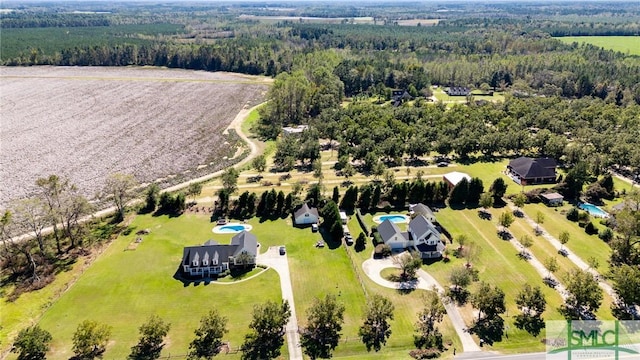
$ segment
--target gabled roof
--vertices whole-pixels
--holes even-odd
[[[435,217],[432,210],[427,206],[421,203],[418,203],[411,208],[414,212],[414,213],[423,215],[426,217]]]
[[[307,203],[304,203],[299,209],[294,212],[294,217],[297,218],[307,213],[313,214],[314,215],[319,218],[319,214],[317,208],[313,207],[314,208],[309,207]]]
[[[443,178],[454,186],[458,184],[464,178],[466,178],[468,182],[469,181],[471,180],[471,176],[465,173],[454,171],[455,172],[451,172],[444,175]]]
[[[387,219],[386,219],[377,228],[383,242],[386,242],[394,236],[402,233],[396,224]]]
[[[421,214],[419,214],[411,220],[409,224],[409,228],[418,236],[424,234],[429,231],[431,231],[434,229],[432,224]]]
[[[555,169],[557,165],[556,161],[551,158],[538,158],[520,157],[509,161],[509,168],[520,177],[525,179],[530,178],[551,177],[555,177]]]
[[[238,234],[237,234],[232,238],[230,246],[237,246],[233,256],[237,256],[242,249],[246,249],[247,253],[254,256],[257,255],[257,239],[255,235],[246,231],[244,231]]]

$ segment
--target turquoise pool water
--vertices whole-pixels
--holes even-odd
[[[250,231],[252,228],[252,226],[247,224],[231,223],[232,224],[221,225],[214,227],[213,230],[214,233],[223,234],[230,234],[237,233],[247,230],[245,231]]]
[[[382,222],[386,220],[388,220],[395,223],[403,223],[407,221],[407,220],[406,216],[402,215],[383,215],[379,217],[379,220]]]
[[[219,230],[223,231],[227,231],[240,232],[244,230],[245,229],[243,225],[224,225],[219,228]]]
[[[596,217],[600,217],[604,218],[609,216],[609,214],[600,208],[595,205],[588,203],[582,203],[578,205],[579,208],[586,211],[590,214]]]

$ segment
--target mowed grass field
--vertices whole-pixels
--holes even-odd
[[[61,297],[49,307],[37,323],[52,333],[54,338],[48,359],[67,359],[72,356],[72,338],[78,324],[85,319],[95,320],[113,327],[111,339],[103,359],[124,359],[138,339],[138,328],[151,314],[156,314],[172,324],[162,356],[186,354],[199,320],[209,309],[215,308],[229,318],[229,332],[224,340],[230,342],[233,349],[240,346],[247,331],[253,306],[268,300],[280,301],[281,297],[278,275],[272,270],[265,270],[253,278],[235,283],[202,283],[185,286],[173,277],[180,264],[183,246],[200,244],[212,238],[226,244],[233,235],[211,233],[213,225],[207,215],[186,214],[175,218],[140,215],[131,223],[132,234],[119,236]],[[307,311],[315,298],[330,294],[336,295],[346,308],[342,339],[333,357],[338,358],[377,359],[409,359],[408,349],[412,348],[414,325],[421,307],[421,290],[405,295],[391,289],[382,288],[366,278],[362,271],[361,265],[365,258],[350,259],[348,249],[343,245],[317,248],[313,245],[323,236],[308,229],[293,228],[290,218],[269,220],[254,218],[248,221],[258,239],[262,252],[271,246],[286,245],[299,324],[304,326]],[[395,319],[392,323],[392,334],[387,346],[377,353],[367,353],[357,334],[366,305],[366,294],[380,293],[390,298],[396,306]],[[447,342],[460,349],[459,342],[448,320],[441,326]],[[126,250],[136,238],[135,231],[150,228],[151,234],[142,236],[143,240],[135,250]],[[239,353],[224,358],[240,359]],[[370,245],[367,251],[358,254],[372,254]],[[284,345],[282,359],[288,356]],[[23,300],[32,299],[28,293]],[[16,359],[13,354],[7,359]]]
[[[249,324],[253,306],[268,300],[281,301],[281,294],[277,272],[269,270],[247,281],[228,285],[199,283],[186,286],[173,277],[180,264],[183,246],[201,244],[212,237],[212,225],[206,216],[185,215],[177,218],[145,216],[136,216],[132,224],[133,231],[130,235],[118,237],[84,273],[44,314],[38,323],[54,336],[48,359],[69,359],[72,355],[72,338],[78,324],[85,319],[95,320],[113,327],[111,338],[103,359],[125,359],[138,338],[138,328],[151,314],[157,314],[171,324],[163,356],[186,354],[201,317],[214,307],[228,319],[229,332],[224,338],[234,348],[240,346]],[[135,250],[125,250],[136,238],[135,231],[148,228],[152,231],[149,235],[143,235],[143,240]],[[240,357],[229,355],[230,360]],[[286,355],[286,346],[282,349]],[[221,241],[227,240],[216,236]]]
[[[574,42],[581,43],[586,43],[601,47],[603,48],[620,52],[630,55],[640,55],[640,36],[576,36],[574,37],[557,37],[556,39],[569,44]]]

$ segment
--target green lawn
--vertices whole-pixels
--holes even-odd
[[[187,286],[173,278],[181,259],[183,246],[200,244],[213,237],[211,230],[213,226],[207,217],[187,215],[171,219],[165,216],[155,217],[146,215],[137,217],[132,224],[136,229],[150,228],[151,232],[135,250],[124,251],[136,237],[135,233],[117,238],[67,292],[44,313],[39,325],[53,334],[54,339],[48,359],[68,359],[71,355],[71,340],[78,323],[86,319],[95,320],[113,327],[111,341],[105,353],[105,359],[124,359],[137,340],[139,327],[151,314],[156,314],[172,324],[163,354],[185,354],[201,317],[211,308],[216,308],[229,319],[228,326],[230,331],[225,337],[234,349],[241,344],[251,318],[251,312],[254,305],[269,300],[280,301],[281,297],[277,273],[269,270],[250,280],[231,285],[224,285],[200,283]],[[238,354],[229,358],[239,358]]]
[[[562,231],[568,231],[570,234],[570,240],[565,246],[585,261],[592,257],[598,260],[599,265],[598,271],[605,275],[609,270],[609,260],[611,251],[609,246],[595,235],[587,235],[583,228],[579,227],[578,223],[567,220],[563,212],[571,208],[573,205],[566,204],[561,207],[551,208],[541,204],[526,204],[523,208],[524,212],[534,219],[538,211],[545,215],[545,219],[542,226],[548,233],[557,238]],[[602,227],[597,219],[592,219],[593,224]]]
[[[640,36],[577,36],[573,37],[557,37],[556,39],[569,44],[574,42],[583,43],[587,43],[607,49],[617,51],[631,55],[640,55]]]

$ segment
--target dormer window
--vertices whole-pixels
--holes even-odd
[[[192,262],[192,266],[197,267],[198,265],[198,260],[196,259],[195,258]]]

